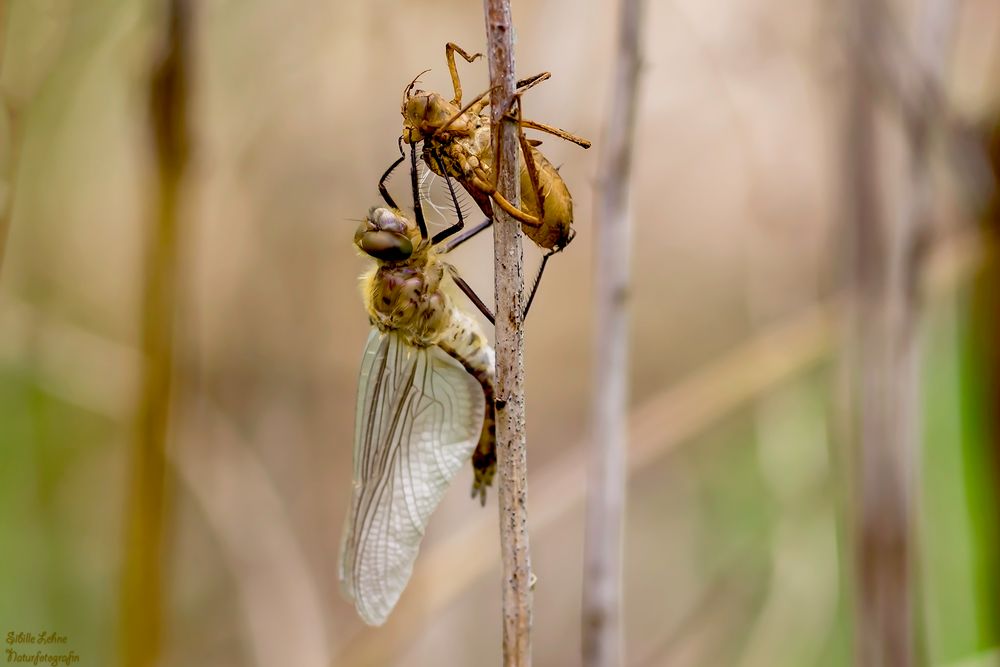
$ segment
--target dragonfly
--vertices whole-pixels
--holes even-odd
[[[450,41],[446,46],[446,58],[454,92],[451,101],[439,93],[417,90],[415,78],[404,90],[401,111],[403,118],[402,142],[412,145],[422,142],[422,156],[429,168],[440,176],[450,176],[460,183],[488,218],[481,224],[488,227],[493,221],[493,203],[520,222],[525,235],[546,251],[526,302],[525,313],[530,307],[549,258],[564,249],[574,239],[572,197],[558,170],[539,150],[540,141],[527,139],[524,128],[540,130],[589,149],[591,142],[556,127],[522,118],[522,95],[536,85],[550,78],[550,73],[544,72],[517,82],[515,99],[516,111],[511,117],[517,122],[520,156],[521,205],[516,208],[495,189],[495,175],[498,171],[492,148],[492,127],[490,117],[484,110],[489,104],[489,91],[479,94],[468,105],[462,106],[463,93],[455,58],[456,53],[470,63],[481,57],[479,53],[471,54]],[[493,313],[480,307],[484,315],[493,323]]]
[[[372,207],[355,232],[354,244],[375,263],[361,279],[363,299],[372,327],[364,349],[357,393],[351,502],[342,538],[339,574],[342,588],[366,624],[381,625],[392,611],[409,580],[428,520],[460,469],[471,459],[474,471],[473,494],[483,501],[496,470],[494,389],[495,355],[477,321],[455,304],[443,288],[459,272],[441,257],[473,236],[454,237],[465,225],[453,183],[445,178],[459,220],[431,237],[422,210],[415,148],[411,148],[411,185],[413,193],[413,221],[401,212],[386,189],[386,180],[402,159],[395,161],[378,182],[385,206]]]

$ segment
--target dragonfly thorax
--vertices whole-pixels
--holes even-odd
[[[437,262],[429,262],[421,266],[398,264],[384,264],[375,268],[366,278],[366,303],[372,323],[382,331],[397,331],[411,344],[425,346],[437,343],[449,325],[452,307],[450,300],[440,287],[444,274],[443,266]]]

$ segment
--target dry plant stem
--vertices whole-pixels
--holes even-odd
[[[162,56],[156,61],[150,82],[149,111],[155,153],[158,188],[155,209],[147,237],[141,315],[142,367],[131,463],[120,614],[120,655],[123,666],[136,667],[158,664],[161,644],[163,592],[163,555],[172,484],[166,454],[172,388],[174,324],[176,311],[180,189],[187,155],[187,61],[190,44],[189,8],[186,0],[170,0],[168,7],[168,30]]]
[[[981,217],[980,228],[985,257],[978,268],[972,290],[969,329],[971,333],[970,342],[975,355],[982,360],[982,383],[985,399],[982,404],[985,438],[982,446],[987,454],[984,458],[992,464],[988,487],[990,491],[985,494],[985,502],[1000,506],[1000,447],[995,446],[1000,440],[1000,346],[996,345],[1000,337],[1000,114],[996,114],[991,128],[984,135],[992,178],[992,194]],[[1000,579],[993,578],[991,602],[988,617],[993,619],[989,629],[996,635],[1000,629]],[[990,528],[992,562],[1000,561],[998,516],[994,516]]]
[[[7,109],[8,117],[8,133],[10,150],[8,160],[6,179],[8,187],[5,199],[0,206],[3,210],[0,210],[0,277],[2,275],[14,209],[14,199],[16,192],[18,167],[21,149],[21,126],[19,117],[9,105]]]
[[[3,107],[0,112],[7,114],[7,123],[9,154],[6,169],[7,192],[5,199],[0,205],[0,276],[2,274],[14,208],[14,198],[17,182],[17,171],[22,141],[20,117],[13,101],[4,92],[2,99]],[[5,56],[9,39],[11,4],[5,0],[0,0],[0,60],[0,66],[6,62]]]
[[[496,298],[497,426],[497,446],[499,481],[500,538],[502,555],[503,660],[505,666],[530,666],[531,660],[532,592],[530,586],[531,569],[527,519],[527,489],[522,312],[523,260],[520,224],[499,207],[494,207],[495,281]],[[510,110],[516,83],[514,66],[513,29],[509,0],[484,0],[484,8],[491,89],[491,104],[494,155],[498,157],[497,189],[511,204],[520,205],[517,125],[504,115]]]
[[[875,102],[879,85],[875,72],[881,71],[879,46],[885,33],[886,8],[881,1],[857,0],[852,5],[852,37],[848,49],[855,57],[846,131],[848,152],[845,163],[852,280],[850,348],[853,396],[851,430],[856,440],[855,487],[857,663],[863,667],[907,667],[915,662],[913,605],[914,547],[914,488],[920,424],[918,344],[919,286],[928,229],[930,179],[928,142],[932,123],[931,110],[938,107],[929,99],[903,116],[908,146],[902,213],[891,218],[881,197]],[[918,30],[918,61],[910,64],[914,71],[940,77],[953,10],[950,0],[922,2],[923,22]],[[931,81],[928,90],[940,90],[940,81]]]
[[[878,46],[882,13],[880,0],[853,0],[848,52],[855,55],[846,129],[845,185],[852,289],[849,346],[851,397],[848,429],[856,443],[853,467],[854,485],[854,521],[856,560],[856,661],[860,667],[907,667],[913,664],[913,637],[911,617],[912,505],[911,473],[913,464],[912,433],[900,431],[903,424],[900,413],[911,378],[902,378],[896,342],[906,343],[908,323],[891,270],[901,239],[891,232],[882,210],[876,134],[875,79],[867,51]]]
[[[582,620],[582,663],[589,667],[607,667],[623,664],[621,593],[626,466],[627,410],[629,244],[631,223],[628,199],[641,53],[639,36],[644,0],[620,0],[617,48],[610,103],[598,180],[594,274],[601,277],[596,281],[595,376],[592,412],[594,416],[588,473]]]

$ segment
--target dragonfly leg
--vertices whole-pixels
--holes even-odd
[[[440,252],[443,254],[450,252],[455,248],[482,232],[493,224],[492,218],[487,218],[476,226],[470,229],[464,231],[453,239],[448,240],[444,247]]]
[[[385,202],[391,207],[398,210],[398,206],[392,198],[389,193],[386,186],[386,182],[396,167],[404,161],[405,157],[401,155],[397,160],[393,162],[383,174],[378,183],[378,189]]]
[[[532,287],[522,315],[522,323],[526,320],[529,311],[539,286],[543,274],[548,260],[556,252],[555,250],[544,253],[541,264],[532,284]]]
[[[522,314],[522,323],[526,320],[532,304],[540,284],[548,259],[553,255],[562,251],[575,238],[576,232],[571,229],[570,234],[566,243],[546,252],[543,256],[541,264],[532,284],[532,287]]]
[[[417,171],[417,163],[416,148],[415,144],[411,144],[411,184],[413,196],[413,205],[416,222],[421,234],[421,239],[426,241],[428,238],[428,232],[422,209]]]
[[[436,245],[464,228],[464,219],[460,204],[453,186],[452,181],[439,156],[434,155],[434,159],[444,178],[448,188],[457,217],[457,222],[453,225],[435,234],[432,240],[432,245]]]
[[[459,288],[491,324],[495,325],[495,315],[475,291],[458,273],[454,267],[449,266],[452,279]],[[525,322],[538,289],[548,261],[551,256],[560,252],[566,247],[575,235],[573,231],[570,240],[565,245],[549,251],[544,254],[539,268],[533,281],[522,315],[522,322]],[[479,231],[485,228],[485,224],[479,226]]]
[[[464,219],[460,204],[450,178],[439,156],[435,155],[434,158],[447,184],[458,219],[456,224],[436,234],[432,240],[432,244],[436,245],[452,236],[464,228]],[[488,218],[475,227],[464,232],[454,239],[449,240],[441,252],[447,253],[480,233],[493,224],[492,218]]]
[[[460,47],[450,41],[446,45],[446,58],[453,85],[455,96],[451,102],[457,106],[461,106],[462,94],[462,89],[455,61],[455,52],[459,53],[467,63],[471,63],[482,56],[481,52],[470,55]]]
[[[469,284],[460,276],[455,268],[449,265],[450,273],[454,282],[492,325],[495,325],[495,316],[487,305],[483,301]]]

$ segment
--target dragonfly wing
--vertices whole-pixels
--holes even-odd
[[[399,335],[372,330],[365,349],[359,383],[355,435],[352,500],[343,535],[339,576],[345,595],[354,600],[357,611],[366,623],[377,626],[384,622],[408,582],[427,522],[456,474],[468,460],[477,443],[484,418],[484,398],[480,384],[460,364],[437,347],[419,348],[407,345]]]

